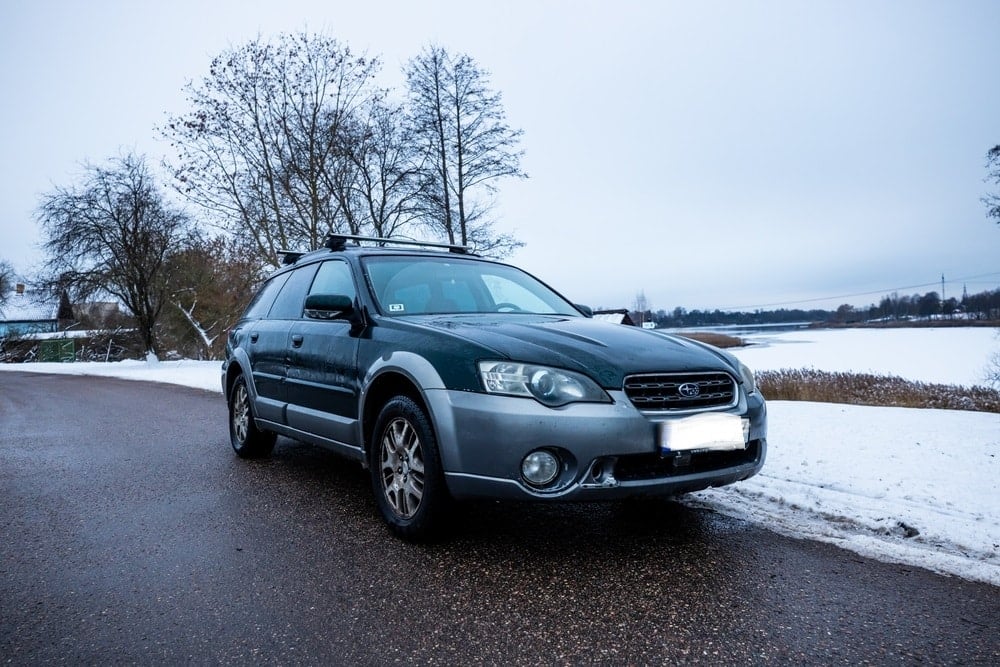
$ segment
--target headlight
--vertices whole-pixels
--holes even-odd
[[[745,390],[748,395],[753,394],[756,390],[755,378],[752,370],[740,361],[739,366],[740,371],[744,384]]]
[[[575,402],[610,402],[610,397],[592,380],[584,375],[570,371],[541,366],[509,362],[483,361],[478,364],[484,388],[488,393],[531,397],[550,407],[557,407]]]

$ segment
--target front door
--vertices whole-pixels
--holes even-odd
[[[290,358],[287,375],[288,423],[290,427],[316,435],[334,444],[361,447],[357,430],[359,381],[357,371],[358,332],[346,316],[329,319],[303,319],[295,323],[290,332]],[[348,297],[355,301],[356,292],[349,265],[343,260],[331,260],[321,264],[308,294],[334,294]]]

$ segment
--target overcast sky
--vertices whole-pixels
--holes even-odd
[[[538,275],[575,301],[605,307],[630,307],[641,290],[653,308],[834,307],[841,303],[867,304],[894,290],[907,295],[945,288],[946,297],[1000,287],[1000,227],[985,218],[985,153],[1000,141],[1000,2],[761,1],[757,2],[468,2],[218,1],[6,0],[0,10],[0,120],[3,173],[0,182],[0,256],[27,274],[42,260],[34,215],[40,194],[77,181],[82,161],[100,163],[124,150],[138,150],[157,164],[170,148],[154,131],[168,116],[186,111],[184,83],[204,77],[212,56],[255,37],[302,29],[330,34],[355,50],[382,57],[386,83],[401,85],[400,67],[430,42],[469,55],[490,73],[512,127],[523,129],[525,180],[500,183],[499,224],[527,243],[510,260]]]

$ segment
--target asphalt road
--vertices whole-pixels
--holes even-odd
[[[228,445],[222,395],[179,387],[117,380],[0,372],[0,662],[16,664],[70,663],[575,664],[1000,663],[1000,589],[897,565],[874,562],[824,544],[788,539],[740,521],[672,502],[550,506],[480,503],[464,506],[449,541],[421,547],[393,539],[377,518],[366,475],[360,467],[317,448],[281,439],[271,459],[252,463],[236,459]]]

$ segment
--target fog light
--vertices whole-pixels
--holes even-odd
[[[537,450],[528,454],[522,461],[521,472],[524,479],[533,486],[545,486],[554,480],[559,473],[560,463],[555,454],[547,450]]]

